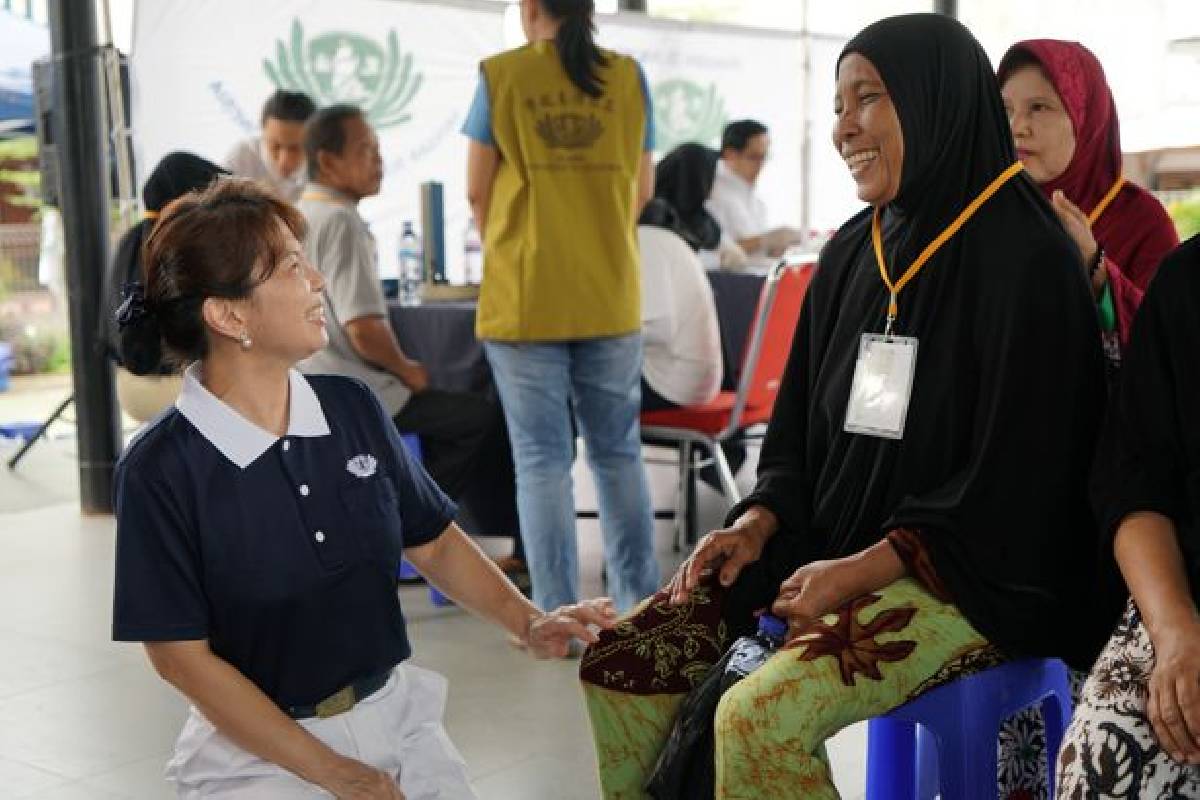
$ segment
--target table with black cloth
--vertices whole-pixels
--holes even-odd
[[[449,391],[467,391],[494,396],[492,376],[481,344],[475,337],[476,302],[472,300],[426,302],[418,306],[406,307],[389,300],[389,319],[401,348],[407,356],[421,362],[427,369],[432,387]]]
[[[723,363],[722,390],[736,390],[740,367],[756,312],[758,300],[766,275],[762,272],[736,272],[708,271],[707,275],[712,288],[719,324]]]
[[[476,301],[429,301],[419,306],[405,307],[394,301],[389,301],[390,323],[404,352],[424,365],[428,371],[431,386],[439,389],[494,394],[494,385],[481,343],[474,337]],[[740,273],[709,271],[707,275],[712,286],[719,323],[724,367],[723,389],[735,389],[741,360],[749,335],[765,275],[759,272]]]

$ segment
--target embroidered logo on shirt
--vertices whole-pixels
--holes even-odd
[[[377,462],[376,458],[368,454],[362,454],[352,458],[347,462],[346,467],[347,471],[359,478],[365,479],[375,474],[377,466]]]

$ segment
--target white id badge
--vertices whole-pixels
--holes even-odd
[[[918,342],[916,338],[866,333],[862,337],[843,428],[847,432],[893,439],[902,439],[913,383]]]

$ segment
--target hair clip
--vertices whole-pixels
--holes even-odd
[[[141,283],[133,282],[124,285],[122,289],[122,301],[116,312],[116,319],[119,329],[123,330],[128,326],[137,324],[149,314],[145,304],[145,290]]]

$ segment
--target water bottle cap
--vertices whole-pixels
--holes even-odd
[[[788,626],[786,621],[768,613],[763,613],[758,620],[758,629],[759,633],[773,640],[782,640],[786,635]]]

